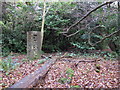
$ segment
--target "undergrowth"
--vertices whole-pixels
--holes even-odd
[[[8,71],[15,69],[19,64],[20,63],[13,62],[11,57],[9,57],[0,61],[0,67],[1,65],[0,71],[6,72],[10,72]]]

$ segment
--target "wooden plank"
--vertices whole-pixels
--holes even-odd
[[[54,59],[51,59],[44,64],[41,68],[34,72],[25,77],[21,80],[10,87],[11,88],[27,88],[31,86],[34,86],[40,81],[41,83],[40,79],[41,81],[43,77],[44,78],[51,66],[55,63],[57,59],[56,58],[52,58]]]

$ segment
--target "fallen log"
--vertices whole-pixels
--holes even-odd
[[[44,79],[51,66],[57,61],[57,58],[53,58],[51,59],[44,64],[41,68],[34,72],[25,77],[18,82],[11,86],[10,88],[27,88],[36,86],[38,84],[44,84]]]

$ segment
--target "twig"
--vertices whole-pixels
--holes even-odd
[[[93,62],[100,61],[102,59],[90,60],[84,60],[76,61],[65,59],[61,59],[61,61],[65,61],[77,63],[84,62]]]
[[[76,32],[69,35],[66,34],[62,34],[65,35],[66,37],[70,37],[80,32],[82,29],[77,31]]]

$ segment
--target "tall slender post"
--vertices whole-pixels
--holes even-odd
[[[0,58],[2,55],[2,27],[0,25]],[[2,21],[2,2],[0,0],[0,21]]]
[[[42,49],[43,40],[44,34],[44,28],[45,20],[45,16],[46,12],[45,14],[46,8],[46,0],[44,0],[44,5],[42,18],[42,23],[41,32],[41,36],[40,34],[41,38],[41,43],[40,48]]]
[[[120,30],[120,5],[120,1],[118,1],[118,30]],[[120,35],[120,31],[118,33],[119,37]]]

